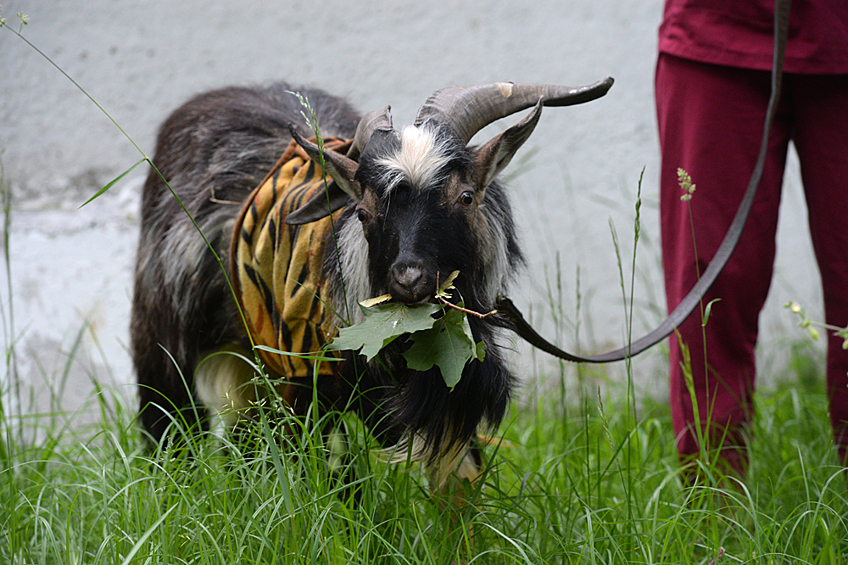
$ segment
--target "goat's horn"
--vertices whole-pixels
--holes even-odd
[[[587,102],[605,95],[613,83],[613,78],[609,77],[603,80],[587,86],[575,87],[521,83],[502,83],[465,87],[450,86],[439,90],[429,97],[419,111],[414,125],[418,126],[428,119],[444,125],[466,143],[480,130],[487,125],[511,114],[533,106],[541,99],[544,106],[565,106]]]
[[[370,112],[361,118],[357,127],[353,142],[346,155],[352,159],[357,159],[375,131],[379,130],[388,131],[394,131],[389,105],[384,108]]]

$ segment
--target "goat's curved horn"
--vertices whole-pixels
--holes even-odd
[[[541,98],[543,106],[564,106],[583,103],[602,97],[609,90],[613,83],[613,78],[609,77],[590,85],[576,87],[523,83],[498,83],[466,87],[451,86],[439,90],[429,97],[419,111],[414,125],[419,126],[428,118],[446,126],[466,143],[481,129],[490,123],[514,113],[535,105]]]
[[[357,159],[375,131],[379,130],[390,131],[394,131],[389,105],[384,108],[367,113],[360,120],[355,133],[354,140],[346,155],[352,159]]]

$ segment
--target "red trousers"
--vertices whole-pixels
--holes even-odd
[[[693,314],[678,330],[690,350],[692,373],[702,429],[714,447],[723,439],[722,455],[733,467],[744,468],[745,460],[741,430],[753,414],[752,403],[756,372],[754,350],[758,333],[758,318],[769,290],[775,255],[775,240],[782,181],[789,140],[793,142],[799,155],[811,236],[822,279],[826,323],[841,327],[848,325],[848,75],[785,75],[781,103],[771,132],[768,157],[753,207],[737,249],[704,300],[704,305],[717,297],[703,337],[699,313]],[[707,64],[660,54],[656,71],[656,100],[661,150],[661,236],[668,310],[672,310],[697,282],[724,237],[746,189],[759,151],[770,88],[770,73]],[[841,461],[848,465],[848,351],[842,350],[842,339],[821,332],[828,344],[826,377],[831,421]],[[698,454],[693,406],[680,365],[682,352],[674,335],[670,342],[670,403],[678,450],[683,459]],[[697,187],[690,203],[681,202],[677,173],[678,166],[688,172]]]

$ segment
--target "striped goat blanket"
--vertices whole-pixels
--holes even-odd
[[[292,226],[285,224],[286,216],[307,202],[316,192],[325,190],[324,174],[319,165],[311,161],[304,151],[293,141],[275,166],[244,203],[234,229],[230,256],[233,287],[254,344],[293,354],[286,355],[259,348],[259,355],[268,368],[288,380],[314,376],[315,361],[297,355],[317,354],[333,335],[333,313],[329,305],[329,289],[322,277],[324,249],[332,223],[342,211],[314,222]],[[324,141],[325,149],[346,153],[352,141],[327,137]],[[317,365],[319,375],[329,375],[334,370],[331,363],[324,362]]]

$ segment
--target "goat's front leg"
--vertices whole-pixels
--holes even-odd
[[[482,458],[479,445],[473,440],[449,452],[440,459],[437,465],[431,469],[431,490],[441,497],[446,496],[453,499],[461,509],[466,503],[464,494],[468,489],[473,487],[482,473]]]

